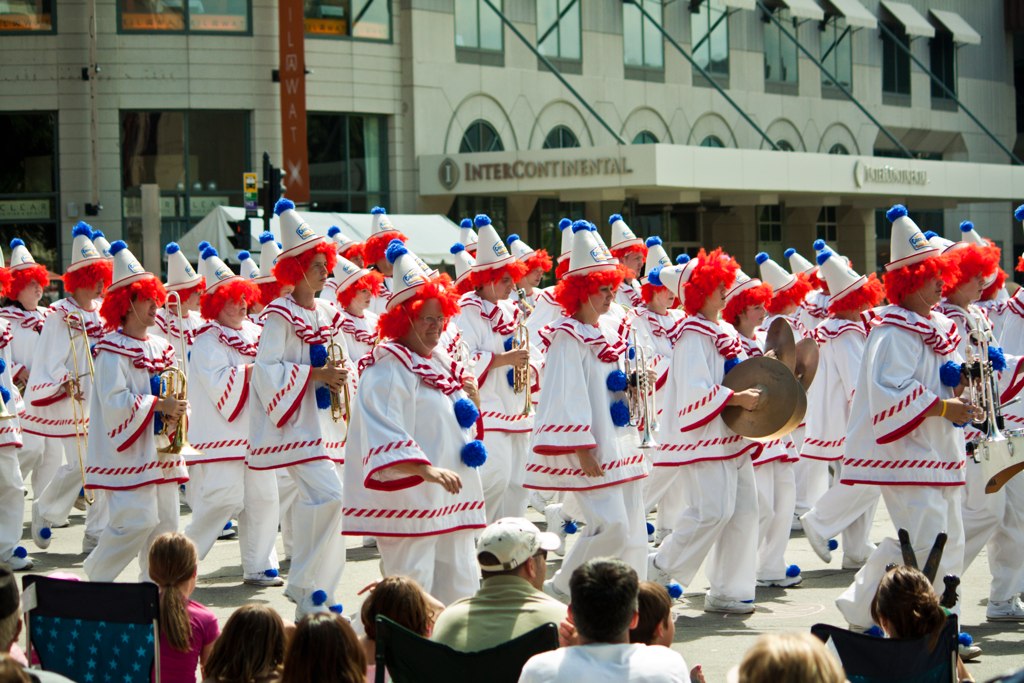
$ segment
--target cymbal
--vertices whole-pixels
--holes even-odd
[[[722,385],[736,392],[756,388],[761,392],[758,407],[750,412],[738,406],[727,406],[722,412],[722,418],[730,429],[736,433],[756,441],[768,441],[787,434],[799,425],[806,410],[806,394],[789,368],[778,360],[762,357],[757,357],[740,362],[725,377]]]
[[[796,360],[794,374],[803,387],[805,391],[809,389],[814,379],[818,365],[819,355],[818,344],[812,339],[808,338],[802,340],[796,344],[795,351]]]
[[[774,350],[776,359],[789,368],[790,372],[794,372],[796,362],[795,345],[795,338],[790,324],[784,318],[776,318],[767,331],[765,342],[765,354]]]

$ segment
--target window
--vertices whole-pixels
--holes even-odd
[[[324,211],[367,213],[374,206],[388,204],[387,121],[384,116],[329,113],[312,113],[307,115],[307,142],[309,159],[311,202],[315,210]]]
[[[717,148],[723,148],[726,146],[723,142],[718,136],[714,135],[708,135],[700,142],[700,146],[704,147]]]
[[[661,70],[664,68],[664,45],[663,36],[655,24],[641,13],[639,7],[643,8],[658,25],[662,22],[662,5],[660,0],[635,0],[636,4],[623,3],[623,27],[624,65],[631,68]]]
[[[819,213],[816,225],[816,239],[821,239],[834,245],[837,240],[837,209],[833,206],[828,207],[822,207]]]
[[[564,217],[574,218],[586,215],[586,205],[582,202],[562,202],[555,198],[540,197],[537,201],[532,214],[527,223],[528,228],[526,242],[536,249],[546,249],[553,258],[557,257],[561,251],[561,232],[558,227],[560,220]],[[546,277],[553,278],[553,272]]]
[[[61,264],[60,256],[57,151],[57,112],[18,112],[14,113],[0,113],[0,139],[4,140],[4,163],[0,165],[0,242],[6,247],[14,237],[22,237],[37,261],[59,271]]]
[[[828,154],[835,155],[849,155],[849,151],[845,146],[840,143],[836,143],[831,146],[828,151]]]
[[[479,214],[485,214],[490,217],[493,223],[500,233],[505,232],[503,228],[507,225],[507,199],[502,196],[458,195],[453,203],[448,215],[451,220],[457,224],[463,218],[467,217],[472,218]],[[539,248],[539,246],[531,243],[534,248]]]
[[[852,30],[837,18],[824,23],[824,28],[820,31],[821,61],[826,70],[847,89],[852,89]],[[822,86],[835,88],[834,83],[822,74]]]
[[[55,32],[56,26],[55,15],[55,0],[6,0],[0,3],[0,33]]]
[[[580,0],[537,0],[537,48],[544,57],[568,60],[581,60],[581,37]]]
[[[657,137],[651,132],[647,130],[643,130],[636,135],[632,140],[632,144],[657,144],[659,141]]]
[[[796,84],[798,80],[797,44],[785,35],[779,26],[772,21],[763,22],[764,28],[764,65],[766,82],[790,84]],[[784,24],[789,23],[795,29],[796,24],[785,10],[780,10],[775,14],[780,23]]]
[[[710,74],[725,77],[729,76],[728,10],[720,0],[705,0],[698,4],[691,16],[691,45],[692,55],[697,64]]]
[[[580,147],[579,141],[575,134],[566,126],[558,125],[553,128],[547,135],[543,144],[543,149],[575,148]]]
[[[313,37],[333,37],[388,41],[391,37],[391,23],[390,0],[305,0],[304,21],[306,35]]]
[[[477,120],[468,127],[461,140],[459,152],[465,153],[504,151],[502,140],[493,127],[485,121]]]
[[[903,48],[909,49],[909,39],[901,26],[887,24],[886,26],[896,38],[890,38],[889,34],[883,31],[881,35],[883,50],[883,93],[902,95],[910,95],[910,62],[909,55]]]
[[[781,243],[782,239],[782,230],[781,209],[780,205],[761,206],[758,215],[758,228],[759,232],[758,236],[759,242],[763,246],[764,243]]]
[[[458,49],[465,49],[498,52],[503,51],[503,25],[500,17],[481,0],[455,0],[455,44]],[[495,6],[501,11],[502,5],[501,0],[494,0]]]
[[[249,0],[167,0],[157,3],[147,0],[120,0],[118,4],[120,30],[124,32],[186,32],[209,33],[249,33],[251,29],[251,8]]]
[[[930,70],[947,89],[955,96],[957,91],[956,47],[951,33],[944,31],[936,31],[935,37],[930,40]],[[947,100],[951,103],[953,99],[935,80],[931,80],[931,96],[933,100]]]

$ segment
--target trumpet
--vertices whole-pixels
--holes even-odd
[[[70,342],[73,377],[67,382],[71,399],[76,447],[85,502],[91,506],[95,501],[95,497],[85,485],[86,481],[85,468],[87,429],[84,399],[81,395],[82,391],[82,373],[84,364],[91,383],[94,378],[94,369],[90,342],[83,314],[70,311],[65,317]],[[85,364],[81,360],[76,342],[79,338],[85,346]],[[72,323],[77,323],[78,331]]]
[[[185,335],[184,320],[181,311],[181,300],[178,292],[170,292],[167,297],[166,307],[175,302],[179,334],[179,350],[178,365],[170,367],[160,373],[160,398],[172,397],[178,400],[187,401],[188,397],[187,349]],[[170,456],[195,457],[201,455],[201,451],[192,447],[187,438],[188,419],[186,413],[179,418],[177,428],[171,434],[171,426],[166,421],[160,434],[167,439],[167,444],[157,449],[158,456]]]
[[[526,350],[529,354],[530,348],[529,331],[525,324],[525,320],[533,310],[526,301],[526,295],[523,288],[517,289],[519,307],[522,314],[514,332],[512,346],[512,350]],[[515,365],[513,371],[513,389],[516,394],[522,393],[524,397],[524,403],[520,415],[525,416],[532,414],[532,399],[530,389],[530,368],[528,362],[521,365]]]
[[[350,404],[351,400],[349,386],[347,380],[343,382],[341,391],[331,391],[331,415],[332,419],[335,423],[342,422],[348,423],[351,412]],[[333,341],[327,346],[328,360],[331,366],[338,364],[344,364],[346,359],[343,347],[339,343]]]
[[[640,448],[645,449],[654,448],[658,445],[652,434],[658,430],[656,398],[654,386],[649,379],[650,358],[653,354],[652,349],[637,345],[636,330],[631,330],[631,344],[626,354],[625,363],[628,381],[627,392],[631,426],[641,428],[641,441]]]

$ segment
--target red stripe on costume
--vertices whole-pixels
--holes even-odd
[[[410,439],[410,440],[392,442],[371,448],[363,458],[364,467],[369,461],[373,457],[389,451],[398,450],[406,448],[416,448],[418,447],[415,441]]]
[[[908,421],[901,427],[896,430],[876,439],[877,443],[882,444],[890,443],[904,437],[918,427],[924,420],[928,411],[941,400],[936,397],[933,401],[926,406],[919,414]]]
[[[108,437],[113,440],[120,434],[128,428],[134,420],[136,414],[143,401],[143,397],[137,395],[131,409],[128,418],[108,433]]]
[[[343,515],[351,517],[374,519],[433,519],[459,513],[484,509],[484,500],[475,500],[473,501],[464,501],[439,508],[427,509],[421,508],[417,509],[343,508]]]
[[[526,468],[527,472],[550,476],[585,476],[583,470],[578,467],[568,467],[556,468],[534,463],[529,463]],[[644,462],[645,456],[641,454],[638,454],[615,460],[609,463],[601,465],[602,471],[606,472]]]
[[[198,450],[208,450],[235,447],[248,446],[248,441],[245,439],[233,439],[227,440],[191,444]]]

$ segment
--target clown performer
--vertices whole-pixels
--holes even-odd
[[[542,348],[540,330],[565,315],[554,296],[554,285],[540,290],[534,295],[534,308],[526,322],[530,335],[531,348]],[[573,221],[568,218],[563,218],[559,221],[560,241],[560,253],[556,260],[555,273],[556,282],[560,281],[565,275],[568,269],[572,249],[573,237]]]
[[[340,254],[333,270],[335,282],[335,300],[342,316],[341,325],[345,337],[346,355],[355,364],[372,350],[377,338],[377,330],[378,316],[369,309],[373,299],[380,292],[383,276],[378,272],[359,267]]]
[[[166,245],[165,252],[167,259],[167,280],[164,287],[168,294],[174,292],[180,299],[180,307],[171,296],[165,307],[158,312],[156,326],[150,333],[162,336],[174,345],[177,353],[183,348],[190,349],[196,332],[203,322],[199,313],[200,297],[205,288],[205,282],[188,261],[177,243],[171,242]],[[209,247],[209,243],[202,243],[202,248]]]
[[[392,240],[397,239],[405,243],[408,238],[395,227],[391,223],[384,208],[378,206],[371,209],[372,222],[370,235],[363,245],[363,259],[365,267],[374,269],[384,277],[383,284],[377,297],[372,300],[371,310],[378,315],[384,312],[387,299],[393,290],[392,277],[392,265],[386,258],[386,249]]]
[[[347,255],[354,256],[359,253],[360,244],[346,236],[338,226],[331,226],[328,230],[327,235],[330,240],[335,244],[338,256],[345,257],[351,262]],[[337,286],[337,281],[332,273],[319,297],[333,303],[336,299],[335,295]],[[360,267],[362,264],[355,264]]]
[[[852,403],[840,483],[878,486],[895,529],[906,529],[916,557],[927,557],[940,532],[948,535],[936,576],[962,575],[964,548],[961,497],[965,479],[963,437],[956,427],[980,416],[980,411],[956,397],[961,393],[958,346],[960,339],[953,322],[932,309],[940,302],[944,285],[955,281],[958,272],[954,261],[930,244],[901,204],[886,211],[891,225],[891,261],[887,263],[884,284],[890,305],[880,310],[878,320],[868,336]],[[835,602],[852,628],[865,629],[872,624],[870,604],[888,564],[901,562],[902,555],[895,537],[882,541],[856,575],[854,583]]]
[[[29,461],[55,462],[63,451],[64,463],[40,492],[36,489],[32,512],[32,537],[38,547],[45,550],[49,545],[53,527],[63,526],[83,484],[80,459],[85,456],[85,436],[88,432],[92,379],[88,363],[91,345],[102,336],[103,326],[99,314],[99,299],[111,281],[112,263],[103,258],[91,242],[92,228],[84,223],[78,223],[73,230],[72,261],[63,277],[66,297],[52,304],[38,340],[26,389],[24,414],[20,416],[25,441],[23,458]],[[98,494],[87,516],[87,526],[83,546],[83,552],[91,551],[102,528],[102,494]],[[76,425],[73,401],[78,401],[79,421]]]
[[[608,337],[598,319],[609,311],[623,276],[623,270],[599,243],[596,233],[585,221],[574,225],[573,249],[567,274],[557,283],[555,296],[566,314],[541,332],[545,352],[546,368],[533,433],[532,450],[526,470],[526,486],[531,489],[571,492],[587,524],[567,552],[559,570],[545,585],[546,592],[567,601],[571,574],[580,564],[597,557],[616,556],[634,568],[642,580],[646,574],[647,537],[641,480],[648,475],[648,462],[640,449],[637,429],[631,426],[625,391],[629,380],[623,370],[627,345],[621,337]]]
[[[475,259],[478,247],[478,236],[474,228],[474,223],[472,219],[468,218],[463,218],[460,222],[459,242],[463,244],[468,255]]]
[[[516,233],[508,236],[507,243],[512,255],[526,266],[528,272],[515,285],[516,289],[512,294],[513,301],[520,302],[518,291],[522,290],[526,295],[525,302],[527,310],[532,312],[536,305],[540,290],[539,285],[545,273],[551,271],[553,265],[552,260],[546,250],[542,249],[536,250],[528,245]]]
[[[799,304],[796,317],[809,332],[821,322],[828,317],[827,307],[829,296],[827,285],[821,277],[817,266],[806,259],[793,247],[785,249],[784,256],[788,261],[791,273],[809,284],[810,288],[805,297]],[[824,249],[824,240],[818,240],[813,244],[816,252],[820,252],[819,245]]]
[[[281,251],[281,247],[271,232],[266,231],[260,234],[259,241],[261,245],[260,259],[258,269],[255,263],[248,263],[239,257],[242,264],[241,270],[257,285],[260,293],[259,301],[253,307],[249,314],[250,320],[262,326],[265,319],[264,309],[274,300],[291,292],[291,287],[284,287],[273,274],[273,268]]]
[[[616,302],[628,309],[640,308],[644,305],[640,292],[639,276],[647,255],[647,248],[643,240],[637,237],[625,222],[620,214],[611,214],[608,220],[611,230],[611,255],[618,260],[626,269],[626,277],[616,293]]]
[[[101,230],[93,230],[91,237],[93,244],[102,257],[112,262],[113,257],[111,253],[111,245]]]
[[[841,533],[843,551],[842,568],[859,570],[874,549],[869,536],[880,495],[878,487],[840,484],[843,459],[863,455],[847,451],[847,432],[853,398],[869,330],[863,319],[864,314],[878,305],[884,297],[884,288],[874,275],[863,277],[847,265],[846,259],[824,248],[816,257],[819,263],[819,274],[828,284],[829,291],[835,293],[829,300],[829,317],[811,332],[819,347],[818,367],[812,387],[814,399],[808,401],[805,436],[800,456],[804,459],[822,462],[833,469],[833,484],[800,519],[806,537],[817,555],[827,563],[831,561],[831,539]]]
[[[163,426],[172,437],[189,405],[174,393],[161,398],[154,389],[162,372],[176,366],[175,351],[166,339],[146,333],[155,323],[158,309],[165,301],[165,290],[157,277],[145,270],[120,239],[112,244],[113,280],[100,310],[107,333],[95,346],[95,384],[91,396],[91,415],[94,427],[89,434],[86,473],[86,491],[105,490],[110,522],[103,529],[96,546],[82,566],[91,581],[114,582],[133,558],[138,557],[141,581],[148,580],[148,551],[153,540],[162,533],[177,530],[179,517],[178,485],[188,480],[183,456],[157,452],[156,434]]]
[[[341,534],[342,484],[338,467],[343,463],[346,425],[331,418],[332,393],[339,398],[350,373],[342,361],[328,359],[328,346],[344,343],[341,328],[341,315],[331,303],[316,299],[336,262],[336,248],[303,220],[290,200],[280,199],[274,208],[281,222],[283,249],[272,270],[279,283],[295,290],[268,305],[250,383],[256,402],[250,412],[248,466],[256,470],[286,469],[298,492],[291,515],[294,528],[302,531],[292,537],[291,565],[285,595],[296,604],[296,619],[313,612],[342,609],[333,598],[345,564],[345,545]]]
[[[479,585],[474,537],[485,526],[484,497],[478,468],[484,463],[487,454],[482,442],[473,438],[479,412],[472,399],[476,393],[474,377],[443,350],[439,342],[446,321],[458,313],[457,296],[444,281],[424,271],[402,243],[396,240],[387,250],[387,257],[393,264],[395,290],[379,323],[382,341],[363,359],[359,390],[356,395],[348,449],[353,455],[345,469],[346,504],[344,522],[345,534],[376,536],[384,576],[410,576],[445,605],[474,593]]]

